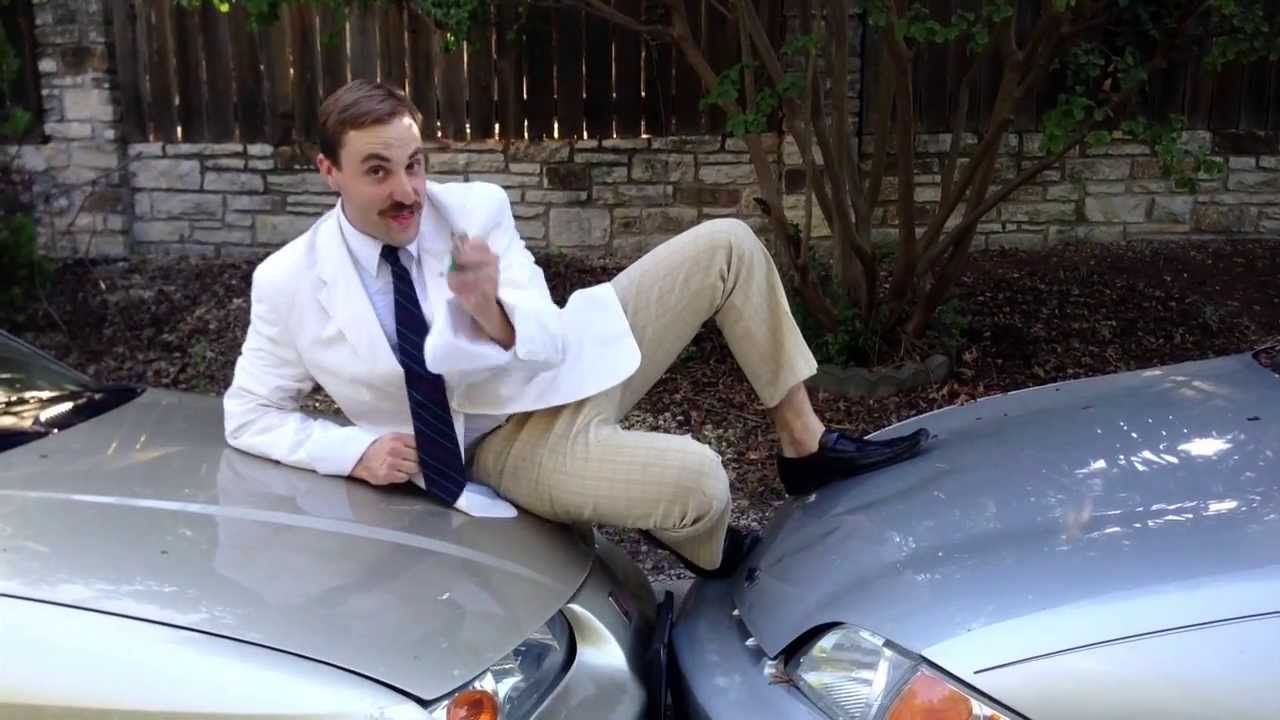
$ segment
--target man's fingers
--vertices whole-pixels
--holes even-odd
[[[388,450],[388,457],[398,461],[412,461],[416,463],[417,457],[416,449],[412,447],[402,446],[396,446]]]
[[[392,466],[396,472],[404,475],[406,480],[413,475],[417,473],[418,469],[418,465],[416,461],[396,460]]]

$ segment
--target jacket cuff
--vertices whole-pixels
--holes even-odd
[[[540,296],[518,289],[500,289],[497,297],[505,310],[515,332],[515,343],[511,349],[516,359],[528,364],[548,368],[558,365],[563,358],[563,340],[559,325],[558,308],[542,300]]]
[[[380,437],[378,433],[356,426],[344,426],[320,433],[309,442],[307,450],[307,455],[318,474],[349,477],[353,469],[369,446]]]

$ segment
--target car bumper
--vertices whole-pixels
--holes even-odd
[[[646,677],[652,674],[647,666],[656,614],[653,592],[644,576],[621,549],[597,537],[596,557],[590,572],[579,589],[562,610],[572,627],[575,640],[574,660],[558,687],[533,716],[534,720],[555,720],[590,717],[611,720],[638,720],[649,716],[651,689]]]
[[[680,714],[694,720],[736,718],[766,718],[782,720],[827,720],[822,714],[792,686],[770,681],[770,659],[750,641],[750,634],[737,616],[732,598],[732,581],[704,581],[694,583],[685,599],[674,627],[673,638],[674,661],[676,666],[676,701]]]

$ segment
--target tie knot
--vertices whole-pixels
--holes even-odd
[[[398,253],[399,248],[388,244],[384,244],[381,249],[381,258],[388,263],[392,268],[396,268],[402,266]]]

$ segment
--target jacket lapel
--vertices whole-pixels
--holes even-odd
[[[341,234],[336,209],[329,212],[317,226],[316,246],[320,277],[323,284],[318,300],[357,353],[368,365],[368,369],[385,370],[399,368],[399,363],[385,336]]]

